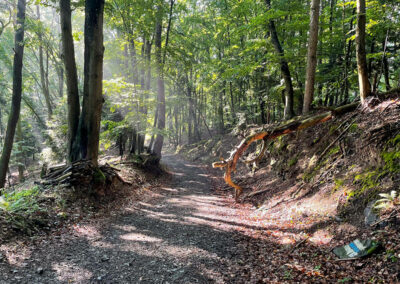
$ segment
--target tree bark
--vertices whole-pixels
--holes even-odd
[[[157,100],[158,116],[157,127],[159,131],[163,131],[165,128],[165,97],[164,74],[164,65],[165,57],[162,56],[161,41],[162,28],[163,16],[162,5],[160,4],[157,8],[156,30],[155,39],[157,70],[158,75],[157,82]],[[163,145],[164,137],[163,133],[158,133],[154,142],[153,152],[160,158]],[[170,0],[170,7],[169,20],[166,33],[165,52],[167,48],[173,10],[174,0]]]
[[[15,132],[17,123],[19,119],[22,93],[22,70],[23,62],[24,44],[23,46],[24,38],[25,16],[26,0],[18,0],[17,9],[17,22],[15,36],[13,71],[13,92],[11,105],[11,109],[8,120],[6,134],[2,154],[0,160],[0,188],[3,188],[5,184],[7,171],[9,163]]]
[[[314,94],[315,74],[316,70],[317,60],[316,52],[317,54],[318,32],[319,16],[320,0],[312,0],[310,14],[310,26],[308,46],[307,65],[306,73],[305,92],[302,112],[305,114],[309,112],[311,103],[312,103]]]
[[[19,119],[17,124],[16,137],[18,144],[18,153],[17,157],[19,182],[23,182],[24,180],[24,168],[23,159],[22,146],[23,138],[21,124],[21,120]]]
[[[102,89],[103,65],[104,46],[103,45],[103,22],[104,0],[87,0],[85,3],[85,38],[84,42],[85,46],[84,55],[84,90],[82,111],[79,123],[79,135],[78,139],[80,148],[80,158],[91,160],[94,165],[98,166],[98,154],[101,112],[103,101]]]
[[[294,116],[293,103],[293,98],[294,94],[292,81],[289,66],[287,61],[284,56],[284,51],[280,43],[276,29],[275,24],[273,20],[269,20],[268,24],[269,30],[271,34],[271,41],[273,45],[275,50],[279,56],[281,71],[285,84],[285,100],[284,115],[284,119],[289,119]],[[265,0],[268,9],[271,9],[271,0]]]
[[[48,80],[46,80],[46,76],[44,66],[43,49],[43,45],[42,32],[40,31],[38,32],[39,46],[39,64],[41,81],[41,85],[45,100],[48,112],[48,119],[50,120],[53,113],[50,96],[48,85]],[[40,9],[39,5],[36,6],[37,10],[37,17],[40,22]]]
[[[62,47],[62,51],[66,75],[68,110],[68,138],[67,159],[69,162],[73,162],[77,160],[79,156],[79,153],[73,152],[73,144],[76,138],[79,124],[80,108],[77,72],[75,58],[73,38],[72,36],[71,13],[70,0],[60,0],[60,19],[61,27]]]
[[[356,38],[356,47],[357,63],[358,75],[359,87],[361,102],[364,103],[364,101],[371,93],[371,86],[368,77],[367,60],[366,58],[365,39],[366,13],[365,0],[357,0],[357,15]]]

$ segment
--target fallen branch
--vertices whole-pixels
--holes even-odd
[[[336,116],[355,110],[359,106],[359,102],[354,103],[339,107],[327,112],[317,115],[297,120],[295,119],[289,121],[282,125],[275,128],[265,128],[254,134],[248,136],[244,139],[241,142],[235,149],[227,160],[212,163],[214,168],[220,167],[225,169],[224,179],[226,183],[235,189],[235,199],[237,201],[243,190],[239,185],[235,184],[232,180],[231,174],[235,172],[238,160],[253,142],[259,140],[272,140],[280,136],[296,131],[302,130],[330,120]]]
[[[320,155],[318,160],[321,160],[327,152],[332,146],[336,144],[336,142],[340,140],[343,136],[350,128],[353,124],[355,120],[355,118],[340,134],[335,140],[330,143]]]
[[[388,217],[385,218],[377,221],[370,225],[370,227],[376,226],[377,225],[392,218],[396,216],[396,215],[400,209],[400,208],[397,208],[393,210]]]
[[[299,242],[291,249],[289,253],[293,253],[300,245],[304,243],[309,239],[310,239],[310,236],[309,236],[305,238]]]

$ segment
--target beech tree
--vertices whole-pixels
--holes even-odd
[[[77,153],[73,152],[72,147],[77,135],[79,123],[80,109],[79,96],[77,72],[75,58],[74,43],[73,43],[71,19],[71,8],[70,0],[60,0],[60,18],[63,59],[65,68],[67,91],[68,113],[68,134],[67,157],[68,161],[73,163],[77,158]]]
[[[11,109],[9,116],[2,154],[0,160],[0,188],[4,188],[13,142],[17,125],[19,118],[21,105],[22,91],[22,69],[23,65],[24,43],[25,18],[26,2],[25,0],[18,0],[17,9],[16,29],[15,33],[14,44],[13,78],[12,97]]]
[[[365,0],[357,0],[357,15],[356,38],[356,47],[357,65],[358,73],[359,91],[362,104],[366,98],[371,94],[371,86],[368,77],[367,61],[366,57],[365,40],[366,13],[366,7]]]
[[[315,77],[315,73],[317,61],[317,57],[318,31],[319,16],[320,0],[311,0],[310,19],[310,25],[308,45],[307,62],[306,73],[305,92],[304,99],[303,108],[302,112],[305,113],[309,112],[310,106],[313,100],[314,93]]]
[[[87,0],[85,3],[85,28],[84,41],[85,45],[84,56],[84,86],[82,108],[79,124],[80,132],[77,137],[79,142],[80,154],[80,158],[91,160],[96,167],[98,163],[99,140],[101,113],[103,102],[102,84],[103,74],[103,57],[104,53],[103,38],[103,22],[104,0]]]
[[[284,119],[289,119],[294,116],[293,103],[293,95],[294,95],[291,75],[288,63],[285,58],[285,54],[281,44],[279,40],[274,21],[269,19],[268,24],[270,33],[271,41],[277,54],[278,54],[280,63],[281,71],[285,84],[285,96]],[[271,0],[265,0],[268,9],[271,9]]]

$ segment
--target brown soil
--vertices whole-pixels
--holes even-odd
[[[201,166],[184,160],[174,155],[166,155],[163,160],[172,176],[172,180],[164,180],[158,191],[143,191],[144,198],[139,202],[127,203],[121,212],[112,212],[110,216],[79,222],[66,231],[28,243],[19,241],[0,245],[0,283],[211,283],[244,283],[319,282],[356,281],[363,282],[384,280],[390,282],[398,281],[398,266],[386,258],[384,253],[351,263],[334,261],[334,257],[329,251],[331,247],[348,240],[332,238],[324,229],[328,223],[304,216],[291,226],[288,217],[296,213],[289,209],[285,212],[255,210],[253,206],[247,203],[237,204],[224,191],[221,180]],[[345,232],[352,230],[339,222],[336,228]],[[370,233],[358,231],[352,237],[365,237]],[[396,236],[396,232],[389,228],[384,236]],[[309,237],[309,241],[300,243],[303,239]],[[300,222],[311,222],[306,225]]]

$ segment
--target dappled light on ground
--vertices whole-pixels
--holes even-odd
[[[330,212],[323,203],[315,207],[309,206],[307,202],[289,201],[280,202],[272,198],[269,204],[258,209],[247,203],[235,203],[232,198],[225,198],[226,193],[220,194],[200,166],[181,162],[176,156],[168,156],[164,159],[173,175],[172,183],[161,187],[148,198],[132,204],[120,213],[107,219],[98,219],[91,222],[74,224],[69,233],[51,239],[42,243],[35,249],[20,250],[18,257],[9,250],[7,254],[7,270],[18,270],[19,275],[27,275],[29,282],[38,283],[45,279],[50,283],[89,283],[98,282],[129,283],[232,283],[236,282],[257,283],[285,282],[288,276],[294,273],[305,283],[312,281],[330,281],[330,274],[337,273],[337,279],[345,278],[346,274],[340,274],[346,265],[340,263],[335,266],[325,265],[326,260],[332,261],[331,256],[327,254],[332,245],[334,237],[326,228],[330,221]],[[16,279],[13,274],[8,274],[6,280]],[[182,175],[174,175],[175,169],[179,170]]]

